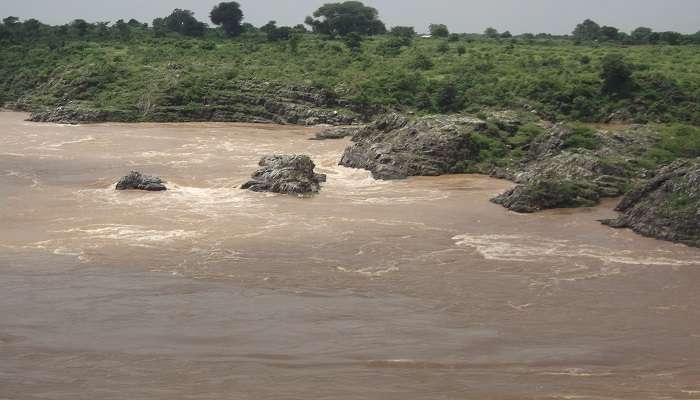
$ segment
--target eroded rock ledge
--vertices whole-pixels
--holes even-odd
[[[630,228],[642,235],[690,245],[700,247],[700,158],[689,160],[679,160],[659,170],[656,176],[647,183],[628,193],[615,210],[622,212],[620,218],[603,221],[607,225],[618,228]]]

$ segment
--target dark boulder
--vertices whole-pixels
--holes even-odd
[[[157,177],[150,176],[141,174],[140,172],[132,171],[129,175],[125,176],[118,181],[116,185],[116,190],[133,190],[156,191],[163,191],[167,190],[163,180]]]
[[[244,184],[241,188],[257,192],[270,192],[286,194],[303,194],[318,193],[320,190],[320,184],[326,181],[326,175],[314,173],[315,165],[311,158],[305,155],[274,155],[263,157],[259,163],[260,168],[252,175],[252,180]]]
[[[615,210],[622,212],[621,217],[601,222],[616,228],[630,228],[639,234],[660,239],[687,244],[693,246],[700,247],[700,158],[690,160],[683,160],[677,161],[659,170],[654,179],[627,194]]]

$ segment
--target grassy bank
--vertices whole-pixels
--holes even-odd
[[[160,107],[198,108],[213,104],[229,104],[240,100],[240,94],[266,96],[271,82],[276,89],[299,86],[311,89],[331,106],[352,106],[356,111],[369,114],[383,110],[415,111],[421,113],[477,112],[486,109],[526,109],[554,120],[604,121],[609,119],[642,122],[680,122],[700,124],[700,50],[697,45],[647,45],[624,47],[617,44],[578,44],[572,40],[548,39],[491,39],[462,35],[449,38],[416,38],[401,41],[391,35],[367,37],[358,44],[310,33],[294,35],[291,40],[269,41],[263,35],[253,34],[231,39],[211,35],[200,39],[177,36],[156,37],[146,32],[126,40],[71,40],[55,43],[47,39],[5,44],[0,49],[0,102],[15,103],[32,110],[63,105],[121,112],[133,119],[149,119],[148,114]],[[604,59],[610,54],[619,54],[632,76],[616,91],[606,90],[602,75]]]

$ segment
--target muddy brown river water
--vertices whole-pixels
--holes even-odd
[[[614,200],[592,209],[550,211],[534,215],[515,215],[487,200],[510,186],[509,182],[469,175],[377,182],[368,173],[335,165],[348,141],[308,141],[317,128],[235,124],[110,124],[66,126],[25,122],[26,114],[0,112],[0,399],[653,399],[700,399],[700,250],[658,241],[600,225],[596,220],[613,216]],[[259,156],[270,153],[308,153],[329,178],[320,195],[306,199],[236,190],[254,170]],[[112,183],[132,169],[164,177],[172,189],[162,193],[115,192]]]

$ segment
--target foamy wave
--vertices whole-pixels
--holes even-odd
[[[122,241],[132,243],[160,243],[164,242],[168,243],[177,240],[194,238],[200,236],[196,232],[181,230],[156,230],[137,225],[129,225],[110,224],[106,225],[98,225],[89,227],[77,228],[59,231],[55,231],[55,233],[65,233],[74,234],[86,240],[107,240]]]
[[[568,240],[558,240],[539,237],[515,235],[501,235],[495,234],[489,235],[465,234],[453,237],[458,246],[474,248],[480,255],[489,260],[529,262],[541,260],[545,258],[573,258],[584,257],[601,260],[605,263],[654,266],[681,266],[700,265],[700,260],[694,261],[679,260],[665,257],[649,256],[634,256],[635,252],[631,251],[617,250],[594,246],[581,245]]]
[[[96,140],[94,136],[89,135],[83,138],[78,139],[74,140],[62,141],[62,142],[47,144],[49,143],[43,143],[40,148],[45,149],[56,150],[66,145],[83,143]]]

